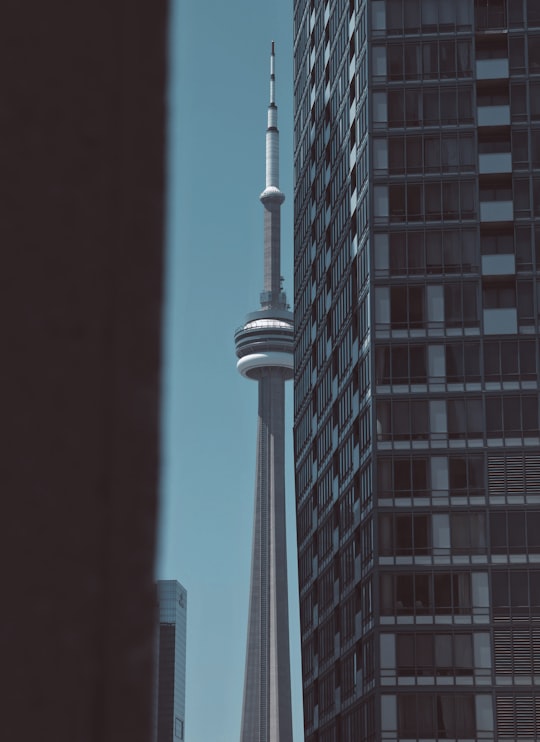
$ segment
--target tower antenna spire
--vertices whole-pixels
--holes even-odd
[[[261,295],[261,304],[263,308],[273,307],[283,309],[287,307],[285,295],[281,288],[280,279],[280,206],[286,198],[279,188],[279,132],[277,124],[278,110],[275,100],[275,42],[272,41],[270,60],[270,99],[267,116],[266,143],[266,168],[265,189],[259,197],[265,209],[264,277],[264,289]]]
[[[275,105],[275,43],[273,40],[271,44],[270,69],[270,105]]]

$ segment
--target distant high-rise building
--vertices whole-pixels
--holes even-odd
[[[369,742],[434,739],[540,740],[539,650],[540,646],[540,473],[538,391],[538,320],[540,305],[540,2],[531,0],[296,0],[294,4],[295,196],[295,459],[305,730],[306,742]]]
[[[176,742],[184,739],[185,715],[185,683],[187,592],[181,584],[174,580],[163,580],[157,582],[157,591],[159,618],[155,673],[155,742]]]
[[[238,368],[243,375],[257,382],[259,393],[255,498],[248,631],[241,730],[241,742],[292,742],[286,542],[285,522],[284,433],[285,382],[292,377],[293,355],[293,319],[288,307],[280,273],[280,209],[285,197],[279,189],[279,150],[276,106],[274,92],[274,46],[272,42],[270,86],[270,100],[266,138],[266,187],[260,197],[264,207],[264,289],[261,295],[261,309],[248,315],[245,325],[235,333]]]

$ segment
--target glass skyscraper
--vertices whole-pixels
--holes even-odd
[[[185,682],[186,646],[187,591],[177,580],[162,580],[157,582],[158,615],[156,660],[155,665],[155,713],[154,742],[180,742],[185,739]]]
[[[306,742],[375,742],[381,740],[540,740],[540,448],[538,402],[538,341],[540,233],[540,1],[529,0],[295,0],[294,7],[295,181],[295,460],[305,731]]]

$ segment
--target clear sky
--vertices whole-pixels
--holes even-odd
[[[279,110],[281,187],[287,198],[282,208],[282,272],[289,301],[293,303],[292,42],[292,0],[208,0],[171,0],[170,45],[167,239],[164,351],[161,504],[157,578],[179,580],[188,590],[186,742],[237,742],[240,730],[250,569],[257,413],[257,386],[237,373],[233,336],[248,312],[258,309],[263,280],[263,208],[258,199],[265,182],[265,134],[269,87],[269,58],[272,39],[276,42],[276,96]],[[292,386],[289,382],[287,405],[287,477],[291,650],[294,734],[296,742],[303,739],[295,534],[293,461],[292,450]]]

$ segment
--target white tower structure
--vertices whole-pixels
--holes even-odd
[[[285,198],[279,187],[279,138],[275,97],[275,58],[273,41],[270,68],[270,99],[266,137],[266,185],[260,199],[264,207],[264,289],[261,295],[261,309],[248,315],[244,326],[235,332],[237,366],[241,374],[258,382],[259,393],[254,520],[248,629],[241,734],[241,742],[292,742],[286,542],[284,464],[284,402],[285,382],[293,377],[293,317],[288,307],[280,273],[280,208]]]

